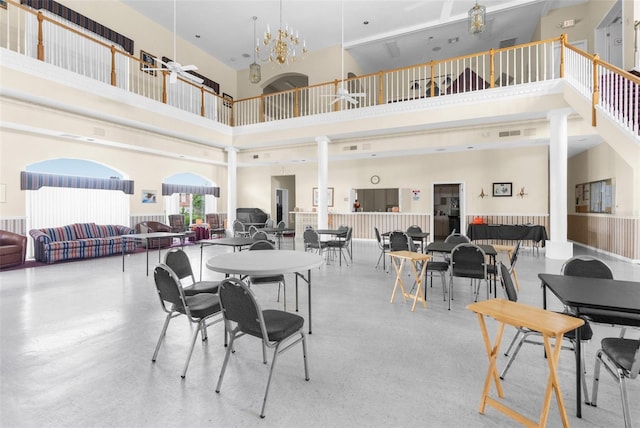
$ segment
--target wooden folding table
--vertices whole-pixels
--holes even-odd
[[[466,308],[477,314],[489,361],[489,366],[486,377],[479,407],[479,412],[483,415],[487,404],[493,407],[528,427],[545,427],[547,421],[551,399],[552,390],[555,394],[559,411],[564,428],[569,426],[567,415],[559,385],[556,369],[559,359],[563,335],[567,332],[576,329],[585,323],[582,319],[561,314],[535,307],[501,299],[493,299],[468,305]],[[496,366],[496,359],[499,351],[505,324],[517,327],[524,327],[542,333],[549,369],[549,374],[539,422],[532,421],[499,401],[489,396],[492,379],[495,385],[499,398],[504,398],[502,386]],[[485,320],[485,315],[494,318],[499,324],[494,343],[492,347]],[[551,345],[551,338],[555,338],[554,346]]]
[[[407,298],[413,298],[412,312],[414,311],[418,301],[421,301],[424,307],[427,308],[426,301],[422,288],[424,283],[427,261],[431,259],[431,255],[427,254],[403,250],[403,251],[388,252],[397,275],[390,302],[393,303],[398,287],[400,288],[403,297],[406,303]],[[402,272],[404,265],[408,260],[416,283],[416,290],[415,294],[411,294],[406,291],[402,277]],[[422,262],[422,267],[419,273],[416,268],[416,262]]]

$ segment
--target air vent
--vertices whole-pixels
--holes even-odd
[[[499,132],[499,136],[500,138],[513,136],[517,136],[521,135],[521,131],[519,130],[513,130],[509,131],[501,131]]]
[[[354,151],[358,150],[358,146],[356,145],[353,145],[349,146],[345,146],[343,147],[343,151]]]
[[[251,157],[254,159],[259,159],[259,155],[257,154],[256,154]]]
[[[500,41],[499,48],[513,47],[516,43],[516,38],[510,38],[512,39],[507,39]]]

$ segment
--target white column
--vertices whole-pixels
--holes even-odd
[[[318,229],[324,229],[328,228],[328,177],[328,143],[330,142],[329,138],[325,136],[315,138],[318,145],[318,204],[317,208],[318,218]]]
[[[237,198],[237,149],[232,147],[228,147],[225,149],[227,152],[227,232],[228,236],[233,236],[232,229],[233,222],[236,218]]]
[[[547,116],[550,123],[549,169],[550,233],[550,240],[546,241],[546,257],[552,259],[567,259],[573,256],[573,244],[567,241],[567,165],[568,154],[567,117],[573,111],[570,109],[558,109],[549,112]]]

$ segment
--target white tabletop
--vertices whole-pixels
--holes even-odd
[[[287,273],[300,272],[320,266],[324,263],[324,259],[316,253],[288,250],[254,250],[223,254],[209,259],[206,264],[207,268],[214,271],[229,274],[235,274],[265,276]]]

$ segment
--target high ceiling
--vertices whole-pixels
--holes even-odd
[[[487,27],[481,35],[475,36],[467,32],[467,11],[475,4],[474,0],[383,1],[344,0],[344,45],[361,67],[363,74],[497,48],[503,43],[520,44],[530,42],[539,18],[553,9],[583,3],[587,0],[522,0],[518,1],[486,0],[478,2],[487,9]],[[273,32],[279,25],[280,2],[276,0],[249,1],[241,0],[176,0],[176,34],[234,69],[246,69],[253,60],[254,45],[252,16],[257,16],[257,35],[263,35],[268,24]],[[297,30],[311,52],[341,44],[341,2],[333,0],[283,0],[282,5],[282,21]],[[174,27],[174,0],[122,0],[127,4],[172,32]]]

